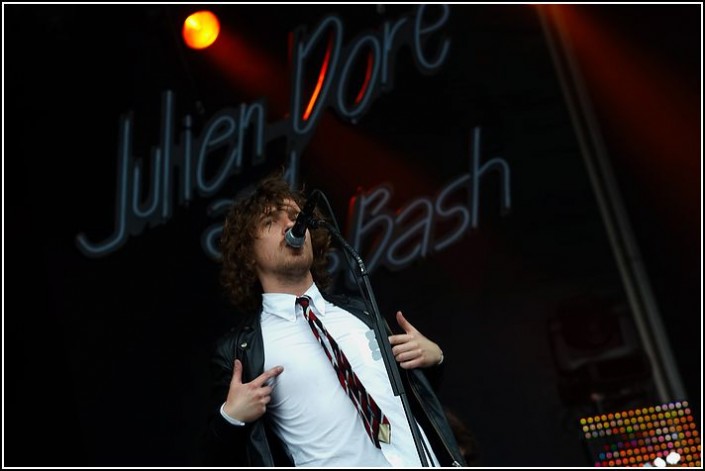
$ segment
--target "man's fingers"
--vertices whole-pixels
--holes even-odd
[[[241,360],[236,359],[234,362],[233,373],[231,381],[231,384],[241,384],[242,374],[242,365],[240,361]]]
[[[397,311],[396,315],[396,319],[399,326],[407,333],[415,332],[416,330],[411,323],[408,322],[403,315],[401,311]]]
[[[410,349],[405,351],[395,352],[395,359],[400,362],[409,361],[420,357],[424,354],[421,349],[415,348],[417,349]]]
[[[284,369],[280,366],[276,366],[266,371],[259,376],[251,382],[256,386],[260,386],[270,379],[275,377],[282,373]]]
[[[392,335],[388,337],[389,341],[391,345],[395,345],[402,344],[411,340],[413,338],[409,335],[407,334],[398,334],[396,335]]]
[[[400,362],[400,367],[404,369],[411,369],[415,368],[420,364],[419,360],[412,360],[410,361]]]
[[[398,355],[402,353],[410,351],[419,349],[418,343],[414,341],[409,341],[397,345],[392,348],[393,355]]]

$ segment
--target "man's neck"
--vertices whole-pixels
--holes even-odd
[[[295,280],[289,279],[275,278],[261,281],[264,293],[278,293],[291,294],[297,296],[299,296],[306,292],[314,282],[310,273],[305,277]]]

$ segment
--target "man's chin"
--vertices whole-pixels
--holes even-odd
[[[309,253],[302,249],[293,249],[290,253],[291,257],[287,263],[288,269],[295,270],[300,270],[304,272],[308,272],[311,267],[313,262],[312,258]]]
[[[290,265],[281,271],[280,270],[280,275],[288,279],[293,280],[300,280],[308,276],[310,272],[310,265],[299,264],[301,265]]]

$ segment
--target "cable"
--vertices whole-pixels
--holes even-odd
[[[338,252],[343,254],[352,278],[356,283],[363,299],[367,300],[368,298],[365,294],[362,288],[360,280],[355,271],[355,265],[351,259],[350,253],[346,250],[343,249]],[[330,220],[338,233],[342,234],[330,204],[325,194],[321,191],[317,189],[313,189],[309,197],[310,198],[316,193],[318,194],[320,199],[324,202]]]

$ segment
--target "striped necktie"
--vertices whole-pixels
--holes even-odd
[[[358,411],[367,432],[376,447],[380,449],[380,442],[389,443],[391,439],[391,429],[388,419],[384,415],[372,397],[366,391],[362,383],[352,369],[344,353],[339,347],[337,343],[324,327],[311,308],[309,296],[296,298],[296,303],[302,306],[305,317],[314,335],[319,342],[337,374],[339,381]]]

